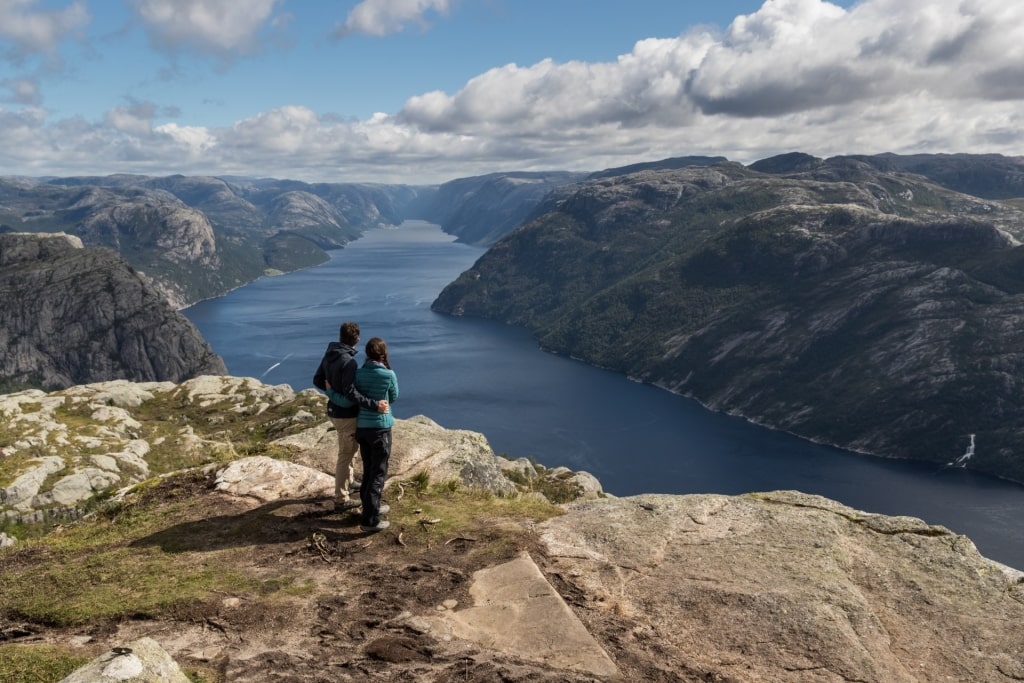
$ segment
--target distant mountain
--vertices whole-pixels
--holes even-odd
[[[614,177],[649,170],[668,170],[679,169],[691,166],[708,166],[729,160],[725,157],[719,156],[710,157],[706,156],[685,156],[683,157],[674,157],[656,161],[639,163],[626,166],[608,169],[590,174],[587,179],[597,179]]]
[[[1007,157],[996,154],[979,155],[961,154],[905,155],[882,154],[869,158],[870,162],[884,169],[888,163],[896,169],[922,175],[946,187],[980,197],[994,199],[1024,198],[1024,157]]]
[[[445,232],[456,236],[460,242],[488,246],[518,226],[550,191],[558,187],[582,180],[586,174],[563,172],[543,173],[500,173],[454,180],[439,186],[429,202],[421,210],[418,216],[442,226]]]
[[[28,387],[55,390],[73,385],[117,379],[177,382],[204,374],[227,374],[223,361],[214,353],[190,321],[173,309],[149,280],[135,271],[115,252],[106,248],[85,248],[77,237],[61,234],[8,233],[0,234],[0,327],[0,389],[7,391]]]
[[[1024,382],[1024,272],[1024,213],[1012,205],[952,191],[920,175],[880,169],[878,160],[844,157],[820,161],[793,155],[758,164],[771,174],[733,163],[605,177],[557,188],[539,205],[535,218],[501,240],[437,297],[432,309],[450,314],[486,317],[529,327],[546,348],[691,396],[711,407],[814,440],[877,455],[922,459],[944,465],[965,459],[970,467],[1024,482]],[[614,397],[609,397],[609,414],[614,420]]]
[[[754,162],[748,168],[762,173],[783,174],[810,171],[820,168],[824,164],[823,160],[808,154],[797,152],[793,152],[772,157]]]
[[[1024,157],[1008,157],[997,154],[933,154],[901,155],[887,154],[840,156],[827,160],[831,166],[846,160],[866,163],[885,173],[902,172],[921,175],[946,188],[983,198],[994,199],[1024,198]],[[795,152],[759,161],[750,165],[751,169],[766,173],[788,173],[810,171],[825,165],[825,160],[805,154]]]
[[[86,246],[106,246],[116,251],[155,282],[175,307],[181,308],[202,299],[217,296],[269,273],[289,271],[327,261],[327,250],[339,248],[361,235],[368,228],[402,222],[408,207],[430,190],[397,185],[339,184],[312,184],[275,179],[227,180],[211,177],[113,175],[109,176],[46,179],[0,178],[0,229],[43,233],[64,232],[80,237]]]

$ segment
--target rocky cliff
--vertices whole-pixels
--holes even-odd
[[[332,512],[334,440],[319,393],[265,385],[251,378],[202,377],[179,384],[110,382],[51,392],[23,392],[0,397],[0,482],[7,508],[0,545],[0,680],[54,680],[84,665],[68,682],[126,670],[163,672],[158,680],[303,681],[425,680],[593,683],[599,681],[762,683],[919,683],[950,680],[1007,683],[1024,678],[1024,574],[981,557],[969,539],[921,520],[872,514],[794,491],[717,495],[611,497],[589,476],[496,457],[481,434],[443,428],[422,416],[398,421],[386,497],[392,526],[375,536],[359,532],[357,516]],[[62,505],[88,512],[77,521]],[[24,521],[35,510],[46,523]]]
[[[179,381],[202,374],[223,374],[227,369],[190,322],[168,304],[163,294],[115,253],[105,248],[84,248],[79,238],[62,234],[47,235],[8,233],[0,235],[0,360],[0,377],[6,388],[29,386],[51,389],[109,379],[158,380]]]
[[[1024,418],[1016,408],[1024,402],[1024,389],[1017,379],[1024,374],[1024,248],[1024,214],[1014,205],[954,192],[917,175],[885,170],[853,157],[820,162],[797,155],[762,164],[766,173],[732,163],[635,173],[558,188],[542,202],[535,219],[504,238],[436,299],[434,311],[494,318],[531,328],[543,346],[698,399],[706,405],[809,438],[863,452],[967,466],[1024,482]]]

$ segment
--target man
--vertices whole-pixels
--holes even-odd
[[[335,479],[335,511],[344,511],[360,507],[360,501],[351,499],[350,492],[354,479],[354,457],[358,449],[355,434],[360,405],[373,412],[388,413],[390,403],[386,400],[377,401],[366,397],[357,390],[354,382],[357,365],[355,357],[358,352],[355,347],[359,342],[360,328],[356,323],[346,321],[341,324],[338,342],[330,342],[313,378],[313,384],[324,392],[329,387],[344,395],[347,405],[342,406],[328,399],[327,413],[337,431],[338,451]]]

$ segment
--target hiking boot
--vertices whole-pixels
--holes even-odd
[[[344,501],[336,501],[334,505],[334,512],[343,512],[355,509],[361,507],[361,502],[353,499],[351,499]]]
[[[381,504],[379,507],[378,514],[383,515],[388,514],[390,511],[390,506],[387,504]]]
[[[360,525],[360,530],[363,532],[376,532],[381,531],[389,527],[390,522],[386,520],[379,520],[378,524],[374,526],[367,525],[363,524]]]

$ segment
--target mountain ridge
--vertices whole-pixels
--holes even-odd
[[[116,234],[127,248],[120,252],[133,266],[150,275],[177,308],[230,291],[262,276],[316,265],[327,260],[326,250],[340,248],[367,229],[415,219],[434,221],[462,241],[488,247],[533,215],[547,193],[582,180],[614,177],[645,170],[674,169],[728,162],[724,157],[681,156],[588,173],[559,171],[507,172],[456,179],[440,185],[411,186],[364,183],[309,183],[283,179],[171,175],[165,177],[126,175],[31,178],[20,176],[0,177],[0,231],[65,232],[82,237],[87,246],[117,246]],[[782,173],[797,170],[788,164],[798,157],[808,170],[846,158],[885,171],[913,171],[953,189],[996,200],[1023,195],[1024,159],[999,155],[855,155],[824,160],[798,152],[752,163],[749,168],[766,172],[772,164]],[[167,261],[161,251],[131,238],[131,229],[111,216],[115,209],[122,214],[135,214],[138,222],[173,233],[181,230],[182,221],[206,223],[214,234],[214,253],[206,264]],[[308,201],[284,202],[281,197],[292,192],[306,193]],[[175,250],[190,250],[185,232]],[[188,218],[183,209],[197,215]]]
[[[439,295],[431,308],[444,313],[492,318],[531,329],[543,347],[697,399],[705,405],[810,439],[866,453],[952,463],[977,439],[978,448],[967,466],[1017,481],[1024,481],[1024,461],[1018,449],[1024,426],[1013,408],[1024,400],[1013,378],[1024,372],[1017,322],[1024,313],[1019,263],[1024,222],[1017,206],[950,191],[919,175],[885,172],[855,158],[838,158],[818,164],[795,158],[800,167],[766,174],[731,162],[679,170],[650,170],[558,188],[545,199],[533,220],[507,235]]]

